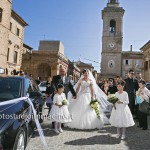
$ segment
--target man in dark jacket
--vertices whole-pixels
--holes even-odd
[[[66,75],[66,72],[64,68],[60,68],[60,70],[59,75],[54,76],[52,80],[52,83],[55,88],[56,91],[57,89],[58,84],[63,84],[65,89],[64,92],[66,96],[66,98],[69,91],[72,93],[72,94],[75,99],[76,97],[76,93],[73,88],[72,84],[70,83],[69,79]]]
[[[114,84],[112,79],[109,79],[108,82],[109,85],[107,93],[109,94],[107,95],[111,94],[114,94],[118,91],[116,86]]]
[[[126,79],[125,80],[126,83],[124,89],[128,94],[129,98],[129,107],[131,111],[132,114],[134,114],[135,106],[135,100],[136,92],[138,89],[139,88],[137,79],[134,77],[134,71],[133,70],[129,70],[128,74],[128,78]]]

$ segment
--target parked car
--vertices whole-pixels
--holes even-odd
[[[38,85],[41,92],[42,92],[43,96],[44,99],[46,96],[46,81],[40,81],[42,82]]]
[[[146,86],[150,91],[150,82],[148,82],[147,81]]]
[[[0,106],[0,150],[15,150],[19,149],[20,150],[24,150],[29,140],[29,139],[33,132],[36,125],[34,120],[33,113],[32,108],[28,101],[23,100],[13,104],[9,104]],[[32,101],[37,113],[41,115],[42,111],[42,95],[35,81],[28,77],[17,77],[13,76],[5,77],[0,76],[0,103],[3,102],[19,98],[29,96],[30,100]]]

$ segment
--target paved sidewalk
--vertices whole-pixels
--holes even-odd
[[[150,149],[150,126],[149,127],[149,130],[144,131],[141,129],[137,128],[137,124],[133,127],[127,129],[127,139],[125,140],[116,139],[115,137],[116,133],[116,128],[112,127],[109,125],[105,126],[103,129],[99,130],[92,130],[88,131],[78,130],[74,130],[66,128],[64,128],[64,132],[58,135],[56,135],[52,129],[49,121],[44,121],[44,123],[42,123],[42,127],[45,135],[48,146],[48,150],[146,150]],[[26,150],[46,150],[41,142],[37,131],[35,131],[32,137],[29,142]],[[149,118],[149,125],[150,125],[150,117]]]

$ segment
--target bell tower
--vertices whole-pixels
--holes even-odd
[[[101,73],[103,78],[107,78],[117,76],[117,75],[121,76],[122,68],[121,70],[122,62],[121,64],[122,52],[122,48],[123,30],[123,16],[125,11],[120,5],[118,1],[119,0],[108,0],[107,6],[102,10],[103,29],[102,38],[102,44],[101,63]]]

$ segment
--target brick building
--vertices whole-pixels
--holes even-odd
[[[23,40],[24,38],[24,29],[28,24],[11,8],[12,6],[12,0],[1,0],[0,3],[0,61],[0,67],[5,69],[5,73],[10,75],[13,70],[19,71],[22,61]]]

